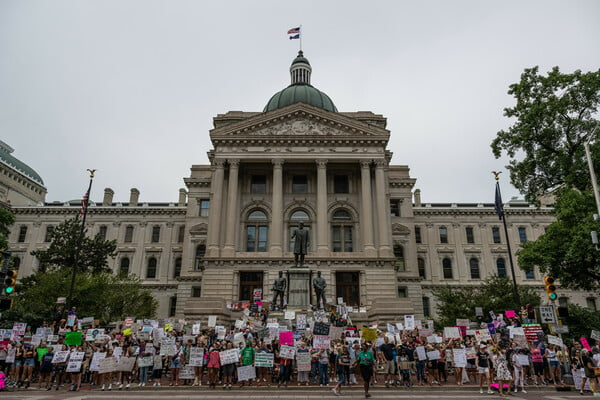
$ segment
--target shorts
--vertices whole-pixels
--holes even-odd
[[[223,376],[233,376],[235,371],[235,364],[228,364],[221,367],[223,368],[222,373],[223,371]]]
[[[478,369],[478,373],[481,374],[489,373],[489,368],[487,367],[479,367]]]
[[[173,369],[177,369],[181,368],[181,361],[178,359],[173,359],[170,364],[170,368]]]
[[[559,362],[557,361],[549,361],[550,368],[551,367],[559,367]]]
[[[386,360],[386,363],[385,368],[383,372],[385,374],[395,374],[395,364],[393,360]]]
[[[544,372],[544,366],[543,362],[533,362],[534,372],[534,374],[539,376],[543,376]]]
[[[360,364],[360,368],[361,374],[362,377],[365,382],[370,382],[370,380],[373,374],[373,367],[369,365],[366,365]]]
[[[35,360],[32,358],[29,358],[25,359],[23,366],[28,367],[34,367],[35,365]]]
[[[13,366],[14,367],[22,367],[23,365],[23,361],[21,360],[15,360]]]

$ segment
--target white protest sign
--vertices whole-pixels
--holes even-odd
[[[247,366],[238,367],[237,370],[238,381],[244,381],[256,379],[256,371],[254,366],[251,365]]]
[[[512,339],[515,335],[525,336],[525,333],[523,328],[521,327],[510,327],[509,325],[510,338]]]
[[[237,329],[241,329],[245,326],[245,322],[242,320],[236,320],[235,323],[235,328]]]
[[[272,353],[256,353],[255,356],[255,366],[258,367],[273,367],[274,359],[274,354]]]
[[[344,328],[343,327],[331,326],[330,329],[329,334],[330,340],[337,340],[341,339],[341,336],[344,330]]]
[[[522,366],[528,366],[529,364],[529,356],[524,354],[521,354],[517,355],[517,362]]]
[[[85,355],[85,352],[74,352],[70,355],[66,370],[66,372],[71,373],[76,373],[80,372],[82,363]]]
[[[457,339],[461,338],[461,336],[460,331],[458,327],[444,327],[444,338],[447,339]]]
[[[226,350],[219,353],[220,357],[221,365],[233,364],[239,361],[239,353],[238,349],[228,349],[230,350]]]
[[[180,369],[179,374],[179,379],[186,380],[191,380],[195,378],[195,370],[193,366],[189,365],[185,365]]]
[[[117,371],[128,372],[132,370],[134,366],[136,361],[136,357],[126,357],[122,356],[124,357],[120,357],[117,363]]]
[[[104,352],[95,352],[93,354],[89,369],[92,372],[98,372],[99,368],[100,360],[106,357],[106,353]]]
[[[415,322],[414,315],[405,315],[404,318],[404,325],[406,330],[414,330],[415,328]]]
[[[562,339],[556,336],[550,335],[547,336],[548,342],[550,344],[552,344],[561,347],[563,346],[563,342]]]
[[[284,319],[287,320],[292,320],[296,318],[295,313],[295,311],[286,311],[284,315]]]
[[[600,340],[600,331],[592,330],[591,333],[590,337],[598,341]]]
[[[402,331],[404,330],[404,325],[401,323],[397,323],[396,324],[395,323],[397,330]]]
[[[104,335],[105,331],[105,329],[88,329],[86,333],[85,340],[88,341],[94,341],[100,336]]]
[[[310,353],[308,352],[297,352],[296,355],[296,362],[298,371],[301,372],[311,371],[311,360]]]
[[[427,357],[428,359],[434,361],[432,360],[437,360],[441,358],[440,352],[438,350],[435,350],[427,352]]]
[[[201,324],[202,323],[198,322],[192,325],[192,334],[194,335],[198,335],[200,334]]]
[[[470,323],[469,319],[456,319],[456,326],[463,326],[467,327],[471,324]]]
[[[419,361],[423,361],[427,359],[426,351],[424,347],[423,346],[419,346],[415,348]]]
[[[117,359],[113,357],[106,357],[99,360],[98,373],[106,373],[116,371],[117,365]]]
[[[395,328],[393,324],[388,323],[387,325],[387,329],[388,333],[392,334],[393,336],[395,333]]]
[[[462,348],[454,348],[453,350],[452,348],[454,363],[455,367],[462,368],[466,366],[467,360],[466,354],[466,350]]]
[[[216,327],[217,316],[209,316],[208,319],[208,327]]]
[[[328,350],[330,347],[330,338],[329,336],[319,335],[314,335],[313,338],[313,347],[317,349],[324,349]]]
[[[225,338],[226,332],[226,328],[223,326],[216,326],[215,329],[215,331],[217,335],[217,339],[222,340],[226,339]]]
[[[52,364],[65,363],[67,360],[69,355],[69,351],[67,350],[63,351],[58,351],[54,353],[54,356],[52,360]]]
[[[149,367],[153,366],[153,361],[154,363],[153,356],[149,355],[151,356],[147,356],[139,357],[137,361],[138,367]]]
[[[6,358],[5,363],[10,364],[14,363],[15,362],[16,354],[16,349],[14,348],[7,350],[7,354]]]
[[[244,333],[240,332],[236,333],[235,332],[233,339],[233,343],[235,347],[239,347],[239,345],[244,343],[245,342]]]
[[[194,366],[203,366],[204,350],[203,348],[199,347],[192,347],[191,349],[190,347],[189,358],[189,365]]]
[[[281,358],[290,359],[294,359],[295,354],[296,350],[295,347],[287,345],[284,345],[280,346],[280,356]]]

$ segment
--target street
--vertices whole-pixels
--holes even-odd
[[[146,388],[142,390],[116,391],[83,390],[75,393],[63,390],[59,391],[45,391],[33,389],[13,392],[5,392],[0,395],[1,400],[50,400],[71,399],[75,400],[116,399],[163,399],[167,398],[171,400],[196,399],[237,399],[241,398],[245,400],[288,399],[332,399],[337,397],[331,392],[331,387],[325,388],[315,387],[303,388],[291,387],[287,389],[267,388],[236,388],[225,391],[221,389],[210,390],[201,386],[201,388],[182,388],[176,389],[168,388]],[[408,390],[404,389],[388,389],[381,387],[371,388],[372,399],[460,400],[465,399],[499,399],[498,394],[479,394],[477,386],[464,388],[451,387],[417,388]],[[558,392],[551,388],[545,388],[541,389],[531,388],[527,394],[518,393],[509,397],[513,399],[532,400],[556,400],[579,399],[592,396],[590,392],[582,396],[576,391],[564,392]],[[338,397],[348,399],[364,399],[362,388],[355,387],[350,389],[345,389],[343,395]]]

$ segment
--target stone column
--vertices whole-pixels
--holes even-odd
[[[317,237],[317,256],[327,256],[329,253],[329,246],[327,241],[328,237],[327,232],[328,228],[327,213],[327,182],[326,178],[327,172],[326,168],[327,164],[327,160],[317,160]]]
[[[238,212],[237,208],[238,192],[238,181],[239,159],[228,159],[229,167],[228,195],[227,202],[227,218],[225,227],[226,231],[224,247],[221,255],[227,257],[232,257],[235,253],[234,243],[237,226],[236,222]]]
[[[370,168],[371,160],[361,160],[361,200],[362,206],[360,222],[363,229],[363,240],[365,257],[375,257],[376,255],[373,238],[373,212],[371,194],[372,196],[371,185],[371,179]]]
[[[206,256],[211,257],[215,257],[219,256],[219,242],[220,236],[221,214],[223,195],[224,169],[224,160],[220,159],[215,159],[213,162],[214,166],[211,184],[211,192],[207,240],[207,249]]]
[[[283,176],[282,172],[283,160],[279,159],[273,159],[273,182],[272,205],[272,227],[270,236],[270,252],[273,257],[281,257],[283,253],[283,205]]]
[[[389,210],[389,205],[386,193],[386,184],[384,167],[388,164],[385,159],[375,160],[376,167],[375,171],[376,191],[377,219],[379,246],[379,256],[391,257],[392,253],[390,243],[391,237],[390,239],[391,232],[388,231],[388,227],[390,219]]]

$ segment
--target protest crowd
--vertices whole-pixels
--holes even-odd
[[[74,308],[66,318],[34,328],[24,323],[14,325],[13,329],[0,330],[0,388],[38,388],[42,390],[79,390],[82,385],[99,390],[126,390],[132,387],[191,386],[226,389],[248,386],[284,387],[289,385],[326,387],[334,395],[341,395],[348,386],[359,385],[364,388],[365,397],[370,397],[369,388],[375,386],[406,390],[416,385],[469,385],[481,393],[504,396],[519,392],[525,394],[533,386],[562,385],[565,374],[572,374],[576,390],[599,396],[600,355],[596,332],[566,346],[558,336],[544,334],[541,326],[509,310],[497,316],[491,312],[490,322],[458,320],[455,326],[436,331],[432,321],[420,321],[406,314],[402,321],[381,326],[352,325],[342,306],[330,306],[328,310],[304,313],[289,311],[278,313],[242,311],[236,323],[229,326],[220,325],[217,316],[208,317],[208,323],[165,320],[136,320],[129,318],[110,328],[95,327],[93,318],[78,319]]]

